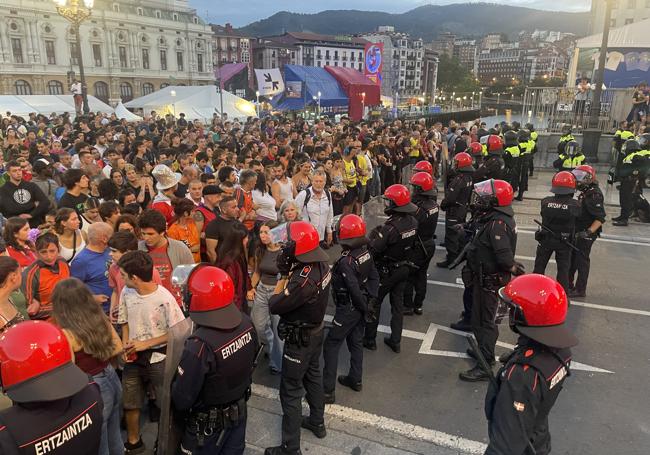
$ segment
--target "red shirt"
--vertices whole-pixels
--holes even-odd
[[[163,214],[168,226],[172,220],[174,216],[173,209],[170,202],[164,201],[159,201],[152,203],[151,208],[158,211]]]
[[[163,247],[155,248],[154,249],[148,248],[148,251],[152,259],[154,266],[160,277],[161,284],[174,295],[180,307],[182,307],[182,300],[178,289],[172,286],[171,277],[173,270],[172,265],[167,253],[167,243]]]
[[[27,267],[37,260],[35,253],[31,250],[27,249],[22,251],[16,249],[12,246],[7,246],[7,252],[9,256],[17,260],[21,268]]]

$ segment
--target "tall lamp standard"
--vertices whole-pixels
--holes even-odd
[[[362,119],[365,118],[365,101],[366,93],[364,92],[361,93],[362,107]]]
[[[318,116],[320,120],[321,112],[321,99],[322,95],[321,91],[318,91],[317,95],[318,97],[317,101],[318,103]]]
[[[79,68],[79,73],[82,87],[83,111],[84,115],[88,115],[90,111],[88,102],[86,82],[81,48],[80,31],[80,25],[91,16],[94,4],[94,0],[54,0],[58,14],[62,16],[72,24],[77,44],[77,57]]]
[[[260,94],[259,90],[255,92],[256,96],[256,113],[258,116],[258,118],[260,114],[259,105],[259,100]]]
[[[171,96],[173,100],[172,105],[173,109],[174,123],[176,120],[176,115],[175,102],[176,92],[175,90],[171,90],[170,92],[170,96]]]

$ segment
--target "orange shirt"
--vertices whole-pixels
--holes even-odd
[[[168,237],[182,242],[191,249],[196,246],[200,246],[200,234],[197,226],[193,219],[188,219],[185,226],[181,225],[177,222],[175,222],[168,228],[167,233]],[[201,262],[200,251],[192,252],[195,263]]]
[[[32,319],[49,319],[52,311],[52,303],[51,299],[56,283],[71,276],[67,262],[60,258],[52,265],[48,265],[38,259],[23,271],[23,282],[27,304],[31,304],[34,298],[41,303],[39,311],[36,315],[31,316]]]

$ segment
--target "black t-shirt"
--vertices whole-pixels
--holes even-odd
[[[86,201],[88,197],[87,195],[82,193],[77,196],[75,196],[66,191],[59,201],[58,208],[69,208],[74,209],[80,216],[83,212],[83,206]]]
[[[242,223],[238,220],[234,219],[226,219],[219,215],[214,220],[210,221],[206,227],[205,233],[207,238],[212,239],[219,241],[223,240],[226,236],[228,232],[232,230],[234,226]]]
[[[143,209],[146,209],[151,201],[151,196],[149,192],[150,191],[145,191],[144,196],[144,201],[140,204]],[[131,189],[135,192],[136,196],[137,197],[140,193],[140,187],[136,187],[131,184],[131,183],[127,182],[126,187]]]

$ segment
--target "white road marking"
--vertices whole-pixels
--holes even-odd
[[[571,300],[570,305],[600,310],[645,316],[650,316],[650,311],[640,310],[621,307],[617,307],[605,305],[594,304],[586,302],[582,302]],[[463,289],[464,287],[461,280],[457,277],[457,283],[451,283],[432,280],[428,280],[427,283],[431,285]]]
[[[326,406],[326,415],[341,420],[348,420],[359,424],[394,433],[414,440],[418,440],[454,450],[464,454],[483,454],[486,449],[486,445],[480,442],[397,420],[348,407],[335,404]],[[279,400],[279,393],[277,389],[257,384],[252,384],[252,394],[262,398],[275,401]]]
[[[535,257],[529,256],[525,256],[517,255],[516,254],[515,259],[529,261],[535,262]],[[437,245],[435,250],[439,250],[446,251],[446,248],[442,246],[438,245]],[[556,263],[555,259],[551,259],[550,261],[549,259],[549,263]]]
[[[650,247],[650,243],[644,242],[639,242],[624,240],[615,239],[604,237],[600,237],[596,242],[603,242],[621,244],[629,245],[640,246]],[[536,230],[530,230],[525,228],[521,228],[517,227],[517,233],[531,234],[535,234]]]
[[[468,334],[464,332],[453,329],[433,323],[431,323],[424,337],[423,341],[419,350],[419,354],[458,358],[463,358],[470,359],[471,357],[467,354],[463,352],[445,351],[431,349],[436,335],[439,330],[467,338]],[[614,372],[609,370],[603,369],[578,362],[572,361],[571,366],[572,370],[586,371],[590,372],[601,373],[614,374]],[[514,350],[515,346],[504,342],[497,341],[496,345],[510,350]]]

